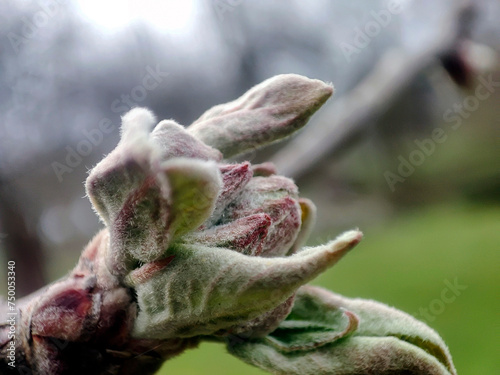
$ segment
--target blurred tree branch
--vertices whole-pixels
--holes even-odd
[[[440,31],[429,45],[424,49],[393,48],[387,51],[373,67],[370,74],[346,94],[338,98],[324,108],[322,112],[316,116],[311,125],[292,140],[272,157],[272,162],[276,164],[280,173],[298,179],[314,172],[315,168],[319,161],[333,155],[337,155],[347,148],[354,138],[360,135],[369,123],[369,119],[377,116],[390,106],[397,96],[421,71],[439,56],[449,51],[452,47],[457,45],[457,41],[467,36],[468,28],[462,27],[462,21],[466,20],[469,26],[474,7],[467,1],[456,1],[450,7],[448,15],[443,21]]]

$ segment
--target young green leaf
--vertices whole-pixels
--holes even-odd
[[[290,135],[306,124],[309,119],[324,103],[333,94],[333,87],[321,81],[293,74],[283,74],[271,78],[252,88],[237,100],[216,106],[208,110],[187,129],[190,133],[207,144],[221,151],[226,158],[252,150],[281,139]]]

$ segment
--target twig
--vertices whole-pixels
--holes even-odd
[[[282,174],[298,179],[314,166],[320,160],[344,148],[349,141],[365,127],[369,118],[375,117],[391,104],[396,97],[417,74],[437,56],[454,44],[460,29],[459,24],[463,14],[470,10],[468,1],[457,1],[452,4],[448,17],[442,22],[439,34],[425,50],[414,52],[403,49],[392,49],[384,53],[369,75],[360,83],[349,92],[329,105],[325,106],[323,111],[316,116],[310,126],[274,155],[271,160]]]

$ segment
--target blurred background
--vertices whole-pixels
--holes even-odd
[[[252,162],[273,160],[281,172],[295,179],[303,195],[312,199],[318,207],[318,221],[309,244],[322,244],[344,230],[358,226],[366,234],[361,246],[315,282],[347,296],[376,299],[412,314],[437,330],[450,347],[459,375],[494,374],[500,370],[499,346],[500,142],[500,3],[496,0],[397,0],[303,1],[225,0],[143,1],[51,0],[1,0],[0,9],[0,239],[1,281],[6,279],[7,260],[16,260],[18,298],[64,275],[76,262],[82,247],[102,227],[85,196],[83,184],[89,169],[114,148],[119,139],[120,116],[136,105],[150,107],[159,119],[171,118],[187,126],[209,107],[235,99],[254,85],[276,74],[296,73],[334,83],[336,93],[301,132],[285,142],[244,156]],[[206,344],[166,363],[161,374],[260,374],[264,373],[234,359],[216,344]],[[1,282],[0,294],[6,295],[6,283]]]

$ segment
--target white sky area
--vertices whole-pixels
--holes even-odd
[[[83,15],[87,17],[90,21],[99,25],[102,27],[111,31],[119,29],[135,21],[143,21],[153,26],[162,31],[173,33],[184,32],[192,27],[195,20],[196,6],[197,0],[165,0],[161,1],[155,0],[78,0],[78,5]]]

